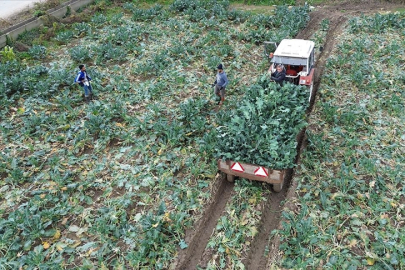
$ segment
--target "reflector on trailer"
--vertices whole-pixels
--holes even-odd
[[[244,168],[242,166],[239,162],[235,162],[231,167],[231,171],[232,170],[240,172],[244,172]]]
[[[265,168],[261,167],[257,168],[254,172],[254,174],[258,176],[267,177],[268,175],[268,174]]]

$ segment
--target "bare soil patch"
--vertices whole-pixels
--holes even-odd
[[[35,10],[39,10],[43,11],[55,8],[65,2],[69,2],[68,0],[62,1],[64,0],[48,0],[44,2],[35,3],[35,4],[34,8],[29,9],[25,9],[18,13],[8,18],[4,19],[0,19],[0,32],[1,32],[15,25],[31,18],[34,16]]]
[[[186,232],[185,242],[189,245],[187,248],[183,250],[179,249],[178,255],[174,264],[174,269],[182,269],[186,270],[191,269],[196,269],[203,255],[204,251],[218,220],[224,212],[227,202],[232,194],[234,184],[226,181],[224,174],[217,174],[212,190],[213,195],[211,201],[207,205],[201,219],[197,223],[194,228]]]
[[[246,11],[254,13],[273,14],[275,9],[275,7],[266,5],[267,6],[255,5],[236,4],[232,4],[231,7],[232,8],[237,10]]]

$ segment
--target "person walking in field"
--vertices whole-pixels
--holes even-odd
[[[220,63],[217,67],[218,72],[216,78],[214,85],[215,83],[215,92],[214,90],[215,95],[219,96],[220,98],[219,105],[222,105],[225,99],[225,89],[228,83],[227,75],[223,69],[223,65],[221,64]]]
[[[82,65],[79,65],[80,72],[79,70],[78,74],[75,79],[75,83],[77,83],[84,88],[85,97],[85,101],[88,102],[92,99],[93,96],[92,87],[90,83],[91,79],[91,77],[87,74],[85,65],[81,64]]]

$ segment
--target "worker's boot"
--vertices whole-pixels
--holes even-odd
[[[217,104],[220,104],[221,100],[221,96],[219,95],[218,94],[216,98]]]
[[[94,98],[92,90],[89,95],[90,100],[93,100]]]
[[[85,98],[85,102],[88,103],[90,102],[90,96],[86,96]]]

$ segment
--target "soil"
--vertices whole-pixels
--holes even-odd
[[[26,20],[31,19],[34,15],[35,10],[48,10],[54,8],[58,6],[63,2],[68,2],[68,0],[63,1],[61,0],[46,0],[46,1],[35,3],[34,7],[30,9],[25,9],[18,13],[14,15],[4,19],[0,17],[0,32],[1,32]]]
[[[182,250],[178,249],[178,255],[174,263],[174,269],[179,269],[183,270],[196,269],[203,255],[205,249],[219,218],[220,218],[224,211],[227,202],[232,194],[234,184],[227,181],[225,175],[217,173],[211,194],[213,194],[212,199],[205,209],[202,217],[193,228],[186,232],[185,242],[189,245],[187,248]]]

